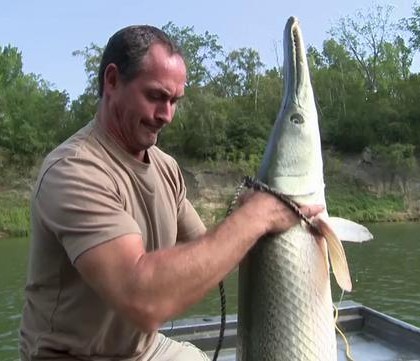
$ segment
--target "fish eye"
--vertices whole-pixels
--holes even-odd
[[[290,120],[292,123],[297,124],[297,125],[302,124],[304,123],[304,119],[302,115],[298,113],[295,113],[291,115]]]

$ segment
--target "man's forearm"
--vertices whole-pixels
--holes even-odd
[[[145,317],[150,320],[149,328],[157,327],[163,322],[182,312],[188,307],[202,299],[207,292],[214,287],[230,272],[234,269],[247,252],[266,231],[267,220],[261,215],[253,214],[254,208],[246,204],[213,229],[207,232],[197,240],[171,248],[143,254],[137,263],[133,280],[133,311],[138,307],[142,312],[133,312],[141,317],[141,322],[145,322]]]

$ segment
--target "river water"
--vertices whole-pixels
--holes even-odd
[[[420,327],[420,223],[372,224],[368,226],[376,240],[362,244],[345,243],[345,247],[351,270],[353,282],[353,290],[351,294],[345,294],[342,299],[350,299]],[[25,282],[27,255],[29,244],[28,240],[23,238],[0,239],[0,361],[18,361],[17,351],[18,329],[23,300],[23,287]],[[180,317],[219,315],[219,292],[215,290],[202,302]],[[237,296],[236,291],[236,272],[226,280],[225,285],[227,297],[227,313],[236,313]],[[333,285],[334,300],[338,301],[342,296],[337,287]]]

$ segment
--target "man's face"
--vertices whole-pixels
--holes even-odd
[[[160,44],[153,44],[144,58],[141,72],[133,79],[128,82],[123,81],[115,66],[106,70],[105,81],[105,90],[109,103],[110,116],[109,120],[110,130],[124,148],[132,154],[141,157],[144,150],[155,144],[159,133],[163,127],[172,121],[175,111],[177,102],[184,94],[184,87],[186,80],[186,67],[182,57],[177,54],[170,55],[166,47]]]

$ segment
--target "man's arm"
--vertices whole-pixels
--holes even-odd
[[[139,328],[147,332],[155,330],[164,322],[172,318],[203,298],[208,291],[216,286],[227,274],[233,270],[258,239],[268,232],[283,232],[299,221],[297,218],[284,204],[267,194],[255,192],[235,211],[214,229],[207,232],[195,241],[169,248],[146,253],[142,245],[142,238],[137,234],[130,234],[119,237],[90,249],[80,255],[74,264],[88,284],[122,313],[137,324]],[[305,214],[312,216],[321,211],[322,207],[316,206],[302,208]]]

